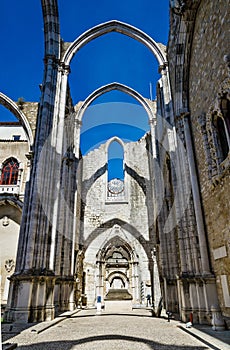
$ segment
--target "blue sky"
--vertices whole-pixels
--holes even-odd
[[[72,97],[74,102],[82,101],[92,92],[103,85],[116,81],[134,88],[145,97],[150,98],[150,82],[152,86],[152,94],[154,99],[156,83],[159,77],[157,61],[150,51],[140,43],[119,33],[110,33],[96,39],[81,49],[71,62],[71,73],[69,79]],[[0,38],[1,50],[0,61],[1,65],[0,90],[15,101],[22,96],[27,101],[39,101],[40,95],[39,85],[43,78],[43,63],[44,51],[43,28],[41,4],[39,0],[1,0],[0,23],[1,34]],[[97,1],[93,0],[84,1],[68,0],[59,0],[59,9],[61,37],[65,41],[72,41],[86,30],[100,23],[114,19],[126,22],[144,31],[156,41],[166,45],[168,40],[169,14],[169,0],[158,1],[154,0],[118,0],[114,1],[102,0]],[[94,138],[94,146],[114,134],[126,140],[137,140],[140,136],[140,129],[144,133],[148,128],[147,116],[142,107],[132,98],[121,92],[112,91],[95,100],[93,105],[104,104],[105,116],[95,123],[95,109],[97,113],[99,108],[93,107],[83,119],[82,140],[86,152],[93,147],[92,141],[89,145],[87,140]],[[124,110],[118,117],[114,116],[110,119],[115,103],[119,106],[120,111],[124,105]],[[130,105],[136,105],[136,110],[131,119],[126,115]],[[0,120],[8,119],[9,115],[5,112],[5,108],[0,107]],[[104,127],[105,132],[102,137],[98,127]],[[131,125],[128,132],[127,125]],[[90,129],[92,134],[89,136]]]

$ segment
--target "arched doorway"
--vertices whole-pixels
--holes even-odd
[[[93,238],[86,241],[86,249],[84,257],[85,288],[85,292],[87,299],[87,305],[94,306],[99,295],[103,306],[104,304],[107,311],[113,311],[122,309],[131,310],[132,307],[141,306],[145,306],[145,296],[151,293],[151,284],[149,284],[151,277],[149,266],[149,258],[144,248],[137,238],[144,239],[139,232],[136,239],[133,235],[132,227],[126,223],[123,223],[119,220],[115,218],[113,221],[101,224],[107,228],[98,229],[96,234],[92,233]]]

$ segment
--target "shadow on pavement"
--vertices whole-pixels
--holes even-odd
[[[152,315],[152,313],[149,313],[149,315],[145,314],[146,315],[124,313],[107,313],[104,311],[99,315],[96,314],[96,312],[95,310],[95,314],[87,315],[82,315],[80,314],[76,315],[72,315],[71,318],[89,318],[97,316],[103,317],[108,316],[118,317],[122,316],[127,317],[134,317],[149,318],[153,318]]]
[[[188,346],[182,345],[182,346],[163,344],[146,339],[142,338],[127,336],[118,335],[112,334],[107,334],[109,335],[104,335],[88,337],[77,340],[69,341],[55,341],[43,342],[39,343],[20,346],[16,349],[25,350],[29,349],[34,350],[45,350],[43,349],[52,350],[62,349],[65,350],[75,349],[77,350],[77,346],[79,345],[95,342],[99,342],[104,341],[109,343],[107,349],[111,349],[112,345],[111,341],[115,340],[132,342],[135,343],[139,343],[147,345],[149,349],[156,350],[154,349],[161,350],[204,350],[209,348],[202,346],[199,347],[195,346]],[[125,350],[125,343],[124,348]]]
[[[11,323],[2,323],[1,326],[2,338],[2,342],[4,342],[8,340],[17,335],[23,331],[37,324],[38,323],[27,323],[23,324]]]

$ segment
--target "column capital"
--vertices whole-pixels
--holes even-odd
[[[29,151],[26,155],[25,153],[26,158],[29,160],[33,159],[34,155],[34,152],[33,151]]]
[[[168,62],[165,62],[161,65],[159,65],[158,70],[159,73],[164,74],[165,74],[165,71],[168,66]]]
[[[69,65],[65,65],[62,61],[61,63],[59,63],[58,67],[58,71],[62,73],[64,75],[68,75],[70,72],[70,67]]]
[[[33,151],[30,151],[26,154],[25,155],[28,160],[27,165],[29,168],[33,162],[34,156],[34,152]]]

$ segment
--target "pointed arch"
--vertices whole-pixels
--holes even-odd
[[[103,223],[98,227],[94,230],[93,230],[89,236],[83,243],[85,251],[87,250],[87,249],[94,240],[102,233],[108,229],[112,228],[115,224],[119,226],[123,229],[127,231],[135,238],[136,238],[143,248],[145,252],[149,259],[151,259],[151,251],[149,243],[137,229],[129,223],[118,218],[114,218]]]
[[[0,92],[0,104],[4,106],[6,108],[11,112],[13,113],[16,118],[20,121],[23,127],[26,134],[26,136],[31,147],[33,145],[34,139],[31,128],[28,121],[26,116],[25,115],[19,108],[16,103],[7,96]]]
[[[110,146],[113,142],[116,142],[120,144],[123,148],[124,150],[124,144],[123,140],[118,137],[119,136],[115,136],[113,137],[108,140],[107,140],[106,145],[106,149],[107,153]]]
[[[73,57],[76,53],[78,51],[84,46],[91,41],[101,36],[111,32],[116,32],[130,37],[140,42],[146,46],[153,54],[156,58],[160,66],[166,66],[167,62],[166,57],[163,51],[161,50],[159,45],[149,36],[144,32],[137,28],[129,24],[116,20],[112,20],[107,22],[103,23],[91,28],[78,37],[68,48],[65,53],[63,57],[63,62],[65,65],[69,65]]]
[[[6,160],[5,161],[2,166],[1,172],[0,185],[17,185],[18,181],[19,171],[19,164],[18,160],[14,157],[11,157]]]
[[[129,279],[125,273],[121,271],[114,271],[108,274],[110,275],[107,276],[107,280],[111,286],[111,283],[112,285],[114,279],[118,278],[122,280],[124,287]]]
[[[124,145],[121,143],[119,138],[114,137],[109,144],[110,145],[106,145],[107,149],[107,179],[108,181],[112,179],[112,178],[116,178],[121,180],[124,181]]]
[[[135,90],[130,87],[120,83],[116,82],[112,82],[112,83],[102,86],[99,88],[93,91],[85,100],[78,111],[76,119],[80,121],[82,121],[83,116],[86,110],[91,103],[96,99],[102,95],[106,93],[111,91],[116,90],[120,91],[129,95],[138,101],[143,107],[147,113],[150,121],[151,120],[155,117],[154,116],[153,111],[150,104],[146,98],[145,98],[139,93]]]
[[[110,248],[114,248],[114,252],[116,250],[115,246],[119,245],[123,247],[127,254],[128,260],[130,260],[130,258],[136,258],[135,252],[128,242],[118,235],[115,235],[115,236],[109,239],[108,241],[104,242],[103,247],[99,249],[98,253],[97,254],[97,259],[100,260],[105,260],[108,254],[108,252],[112,249]]]
[[[10,219],[14,221],[16,224],[20,225],[21,223],[22,214],[23,206],[23,202],[16,196],[9,194],[3,193],[5,194],[1,194],[0,199],[0,209],[1,207],[0,216],[0,220],[4,218],[6,216]]]

